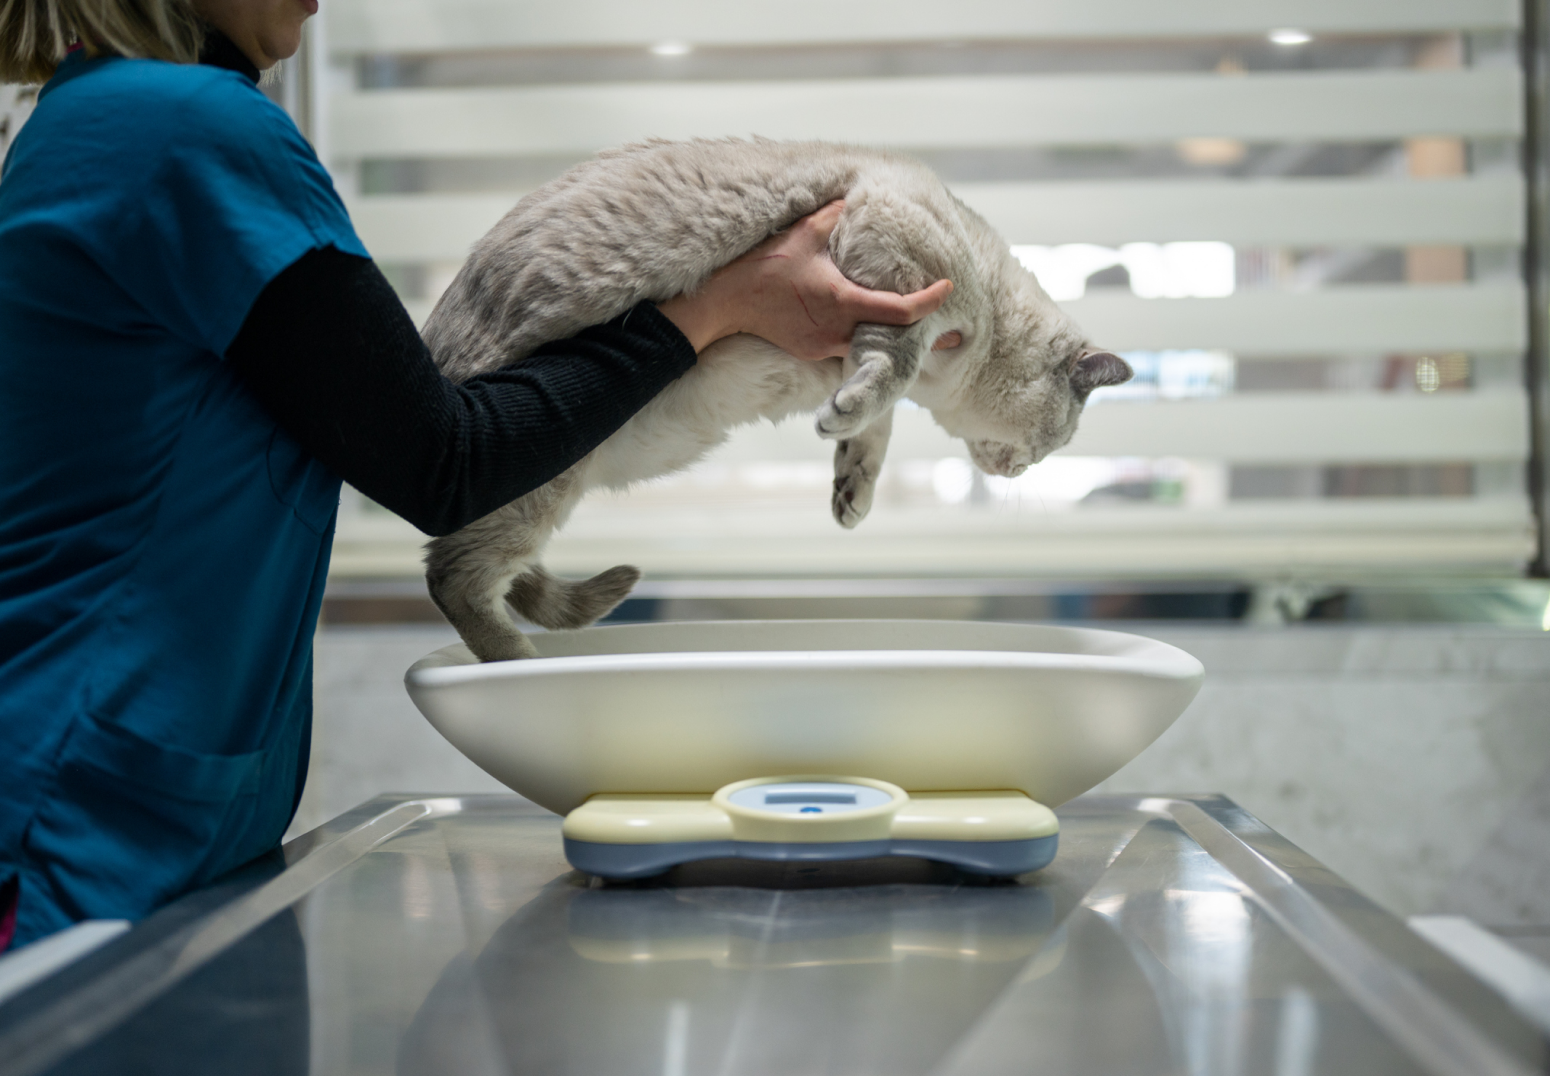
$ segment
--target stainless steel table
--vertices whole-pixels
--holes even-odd
[[[0,1007],[0,1073],[532,1074],[585,1076],[1045,1074],[1092,1076],[1386,1074],[1502,1075],[1550,1072],[1548,1044],[1487,988],[1299,850],[1223,797],[1084,797],[1062,808],[1062,849],[1052,866],[1012,883],[982,883],[922,861],[886,860],[807,866],[722,861],[688,866],[652,883],[605,887],[570,870],[561,857],[557,818],[509,796],[379,798],[290,844],[278,855],[171,906],[74,966]]]

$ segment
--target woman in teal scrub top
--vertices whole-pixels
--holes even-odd
[[[857,320],[906,324],[937,308],[951,286],[945,282],[909,297],[861,290],[840,276],[822,253],[838,209],[820,210],[748,257],[721,271],[699,295],[640,305],[624,317],[547,346],[524,363],[455,386],[440,377],[413,326],[357,237],[327,174],[289,119],[256,89],[259,71],[296,52],[311,0],[0,0],[0,81],[48,81],[0,172],[0,949],[30,941],[85,918],[135,918],[273,848],[291,819],[304,781],[311,717],[311,644],[325,579],[341,478],[433,535],[452,531],[552,478],[601,442],[723,335],[752,331],[807,359],[841,353]]]

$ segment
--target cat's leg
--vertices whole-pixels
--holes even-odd
[[[508,520],[498,519],[510,511],[510,505],[452,534],[432,540],[426,547],[426,579],[430,596],[474,655],[482,661],[510,660],[537,656],[537,651],[512,622],[505,608],[505,596],[514,578],[526,569],[525,557],[510,547]]]
[[[876,484],[886,452],[891,432],[894,412],[890,409],[857,434],[837,442],[834,459],[834,484],[831,504],[835,520],[848,529],[855,527],[868,513],[872,503]]]
[[[854,437],[871,423],[888,413],[914,382],[929,342],[926,320],[910,326],[889,326],[866,323],[857,326],[844,367],[846,379],[832,397],[818,409],[816,431],[825,438],[838,439]]]
[[[430,596],[474,654],[482,661],[508,660],[538,656],[535,648],[513,623],[504,602],[516,578],[532,569],[558,522],[581,495],[581,483],[574,468],[541,487],[450,535],[431,540],[426,549],[426,577]]]
[[[528,622],[549,630],[562,630],[586,627],[609,613],[626,598],[640,579],[640,569],[627,565],[616,566],[584,581],[561,580],[551,575],[541,566],[534,564],[514,579],[506,598]]]

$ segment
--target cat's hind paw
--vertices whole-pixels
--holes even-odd
[[[843,528],[852,529],[869,513],[875,492],[876,472],[866,465],[864,450],[851,441],[841,441],[836,450],[836,476],[834,480],[831,507],[835,519]]]

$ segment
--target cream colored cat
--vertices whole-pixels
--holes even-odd
[[[457,381],[520,360],[544,343],[617,316],[642,299],[661,301],[694,289],[714,271],[835,198],[846,202],[828,248],[836,265],[857,284],[907,293],[947,277],[956,287],[942,309],[910,327],[860,325],[846,360],[799,362],[758,337],[725,338],[590,455],[549,483],[426,548],[429,593],[474,653],[485,661],[534,656],[535,650],[507,615],[507,600],[531,623],[554,630],[589,625],[623,600],[640,577],[637,569],[620,565],[582,582],[560,581],[540,567],[540,551],[589,488],[622,488],[688,467],[742,425],[816,410],[818,434],[837,441],[832,512],[841,525],[852,528],[867,514],[890,434],[893,405],[905,395],[929,411],[945,431],[966,441],[973,461],[989,474],[1015,476],[1070,440],[1089,392],[1132,376],[1122,359],[1093,347],[984,221],[951,195],[926,166],[898,155],[833,144],[724,140],[639,144],[600,155],[526,197],[481,240],[431,315],[423,334],[443,372]],[[932,342],[947,331],[961,334],[959,347],[932,352]]]

